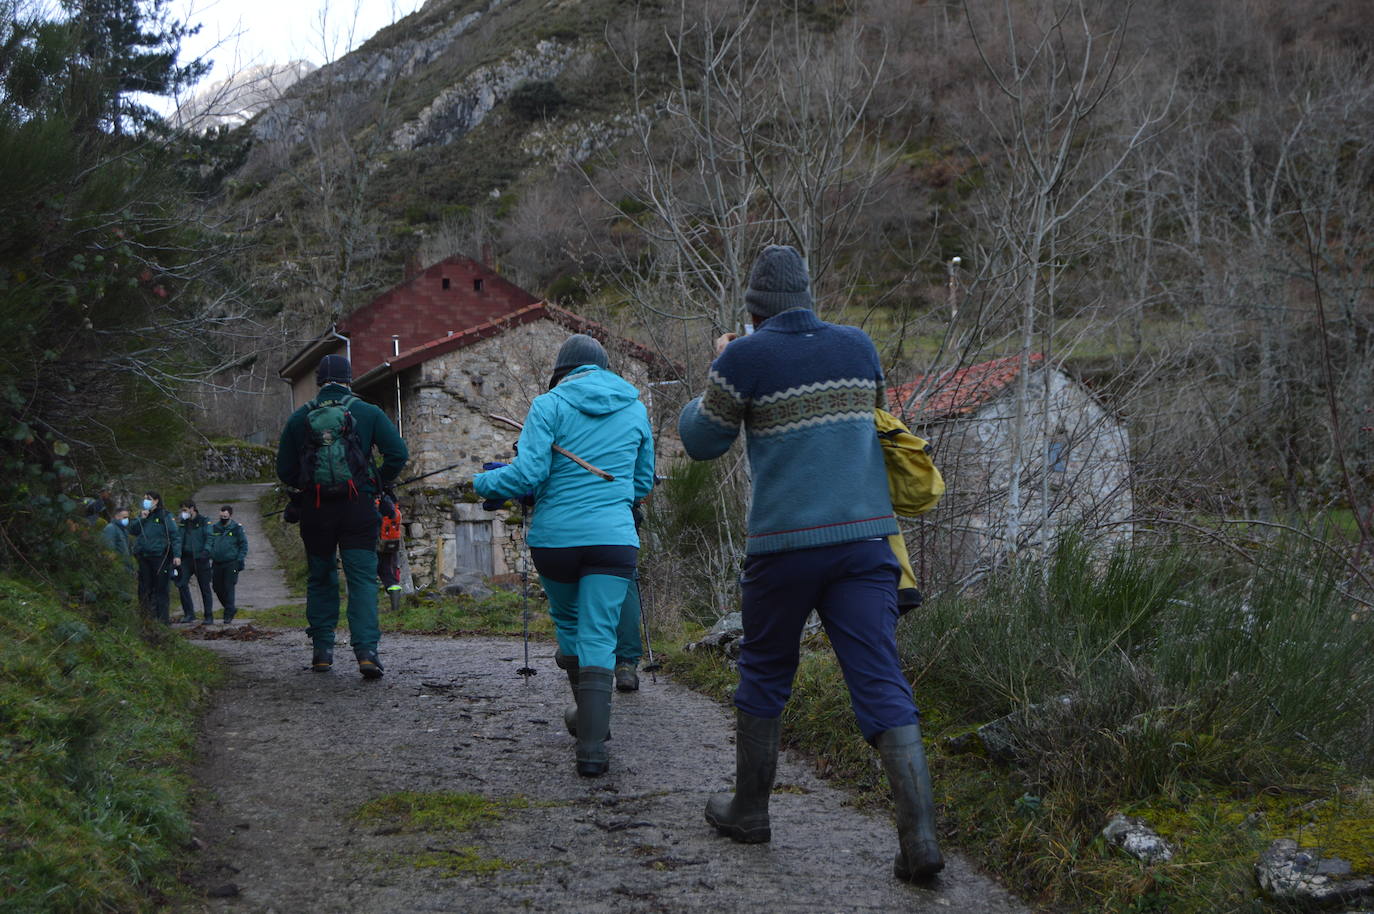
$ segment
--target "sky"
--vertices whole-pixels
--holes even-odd
[[[358,46],[382,28],[418,9],[424,0],[170,0],[168,13],[186,23],[201,25],[201,32],[183,42],[181,61],[188,61],[200,55],[212,59],[214,66],[202,83],[202,87],[226,78],[248,66],[306,60],[318,65],[339,57]]]

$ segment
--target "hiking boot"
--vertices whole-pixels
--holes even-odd
[[[578,774],[585,777],[596,777],[605,773],[609,767],[608,755],[605,747],[605,741],[609,732],[613,670],[605,668],[588,666],[580,669],[577,697],[577,732],[576,765]]]
[[[771,840],[771,829],[768,811],[769,800],[776,771],[780,733],[780,718],[767,719],[755,717],[737,709],[735,792],[733,796],[718,795],[709,799],[705,812],[706,821],[721,833],[740,843],[762,843]]]
[[[932,788],[918,723],[891,729],[879,734],[875,742],[881,756],[883,766],[893,790],[899,842],[899,851],[894,862],[893,875],[904,881],[919,881],[933,876],[945,867],[935,832],[935,813]]]
[[[358,657],[359,672],[365,679],[374,680],[382,677],[384,669],[375,651],[369,651]]]
[[[333,657],[333,650],[329,647],[315,647],[313,653],[312,658],[311,669],[315,672],[328,672],[332,669]]]
[[[214,625],[214,620],[213,613],[209,612],[206,612],[204,618],[204,623],[208,625]]]
[[[226,609],[223,614],[222,619],[223,624],[227,625],[232,623],[236,613],[236,609]]]
[[[193,614],[184,614],[183,617],[177,620],[178,624],[195,624],[197,621],[197,617]]]
[[[639,681],[636,664],[628,662],[618,662],[614,669],[615,684],[617,691],[624,692],[639,691]]]

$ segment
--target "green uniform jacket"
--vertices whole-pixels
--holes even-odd
[[[208,556],[217,564],[237,563],[243,561],[248,553],[248,542],[242,525],[232,519],[227,522],[216,522],[209,525],[206,534]]]
[[[131,554],[126,528],[111,520],[104,527],[101,534],[103,542],[112,551],[118,555],[127,559]]]
[[[383,460],[378,472],[382,485],[389,485],[397,479],[409,458],[408,448],[391,421],[379,407],[358,399],[347,407],[353,419],[363,451],[370,463],[373,446],[381,453]],[[276,461],[277,475],[282,482],[294,488],[303,490],[309,487],[311,481],[301,478],[301,460],[307,446],[309,430],[306,416],[309,408],[309,403],[297,409],[288,419],[280,438]],[[340,398],[350,394],[349,389],[341,385],[330,383],[321,388],[316,398]],[[372,479],[365,482],[368,497],[378,495]]]
[[[188,520],[179,524],[182,534],[182,555],[188,554],[197,559],[208,557],[208,530],[212,523],[211,519],[200,514]]]
[[[154,556],[168,554],[175,558],[180,559],[182,542],[181,529],[173,515],[164,508],[159,508],[150,513],[147,518],[131,518],[128,531],[137,537],[133,550],[134,555],[145,556]]]

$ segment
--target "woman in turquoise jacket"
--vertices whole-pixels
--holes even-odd
[[[510,465],[498,465],[474,477],[474,491],[487,498],[514,498],[532,493],[537,505],[526,537],[546,595],[557,633],[560,666],[566,670],[576,699],[577,769],[582,776],[598,776],[609,768],[604,742],[609,727],[610,699],[620,610],[635,570],[639,543],[631,511],[632,502],[647,495],[653,484],[654,458],[652,434],[646,411],[635,387],[608,369],[606,352],[594,338],[580,334],[570,337],[559,350],[549,391],[533,400],[518,442],[518,456]],[[610,482],[552,449],[555,444],[614,477]]]

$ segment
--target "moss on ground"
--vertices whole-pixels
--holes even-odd
[[[470,831],[481,823],[498,820],[511,810],[528,808],[529,802],[522,797],[495,799],[471,793],[442,791],[434,792],[401,791],[382,796],[363,804],[353,816],[358,822],[378,827],[377,834],[421,833],[450,836]],[[471,845],[458,845],[449,847],[426,846],[421,852],[398,851],[383,856],[385,865],[405,864],[417,868],[435,869],[445,878],[490,874],[515,867],[515,862],[482,856],[481,848]]]

